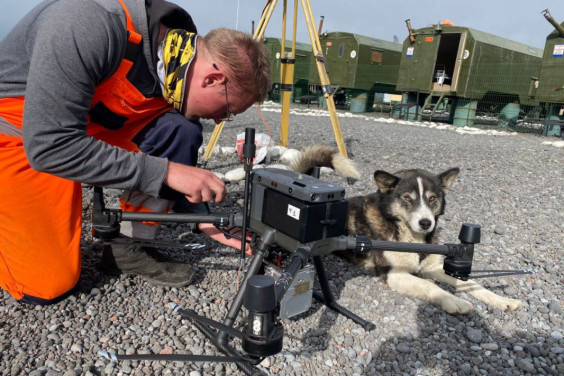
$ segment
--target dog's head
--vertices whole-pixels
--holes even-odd
[[[451,168],[437,175],[424,170],[416,169],[399,171],[393,174],[379,170],[375,171],[374,178],[382,197],[380,210],[395,220],[405,222],[414,233],[427,235],[434,231],[438,217],[444,213],[445,203],[445,194],[451,186],[459,172],[459,168]]]

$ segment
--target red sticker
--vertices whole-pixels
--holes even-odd
[[[432,37],[425,37],[425,42],[432,42],[434,38]]]
[[[326,46],[332,46],[332,42],[328,41],[330,42],[326,42]]]

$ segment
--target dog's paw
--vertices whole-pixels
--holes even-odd
[[[515,311],[521,309],[523,305],[521,301],[515,299],[505,298],[500,298],[499,300],[495,302],[494,306],[503,311]]]
[[[467,314],[473,311],[473,305],[467,301],[454,296],[450,296],[445,298],[441,300],[440,304],[443,309],[448,313],[452,315]]]

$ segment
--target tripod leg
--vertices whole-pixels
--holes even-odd
[[[329,286],[322,261],[320,256],[314,256],[313,259],[321,289],[322,291],[322,295],[315,291],[313,295],[317,300],[323,303],[327,306],[362,326],[365,330],[369,331],[375,329],[375,325],[372,323],[363,319],[335,302],[334,298],[329,288]]]
[[[280,74],[281,82],[280,86],[282,110],[281,109],[280,144],[287,147],[289,127],[289,117],[291,101],[290,100],[291,95],[294,90],[294,71],[296,56],[296,41],[297,19],[297,0],[294,0],[293,27],[291,51],[287,51],[285,46],[286,38],[286,15],[287,11],[286,6],[286,1],[284,1],[281,48],[281,69]]]
[[[347,154],[340,126],[336,112],[336,109],[333,98],[333,90],[331,86],[324,62],[325,60],[321,49],[321,45],[317,34],[310,2],[307,0],[301,0],[303,10],[313,50],[313,57],[315,60],[320,80],[327,103],[334,132],[340,153],[343,157],[347,157]]]
[[[253,36],[255,40],[262,40],[267,25],[273,12],[277,2],[277,0],[274,0],[266,7],[261,17],[257,30]],[[213,151],[216,145],[220,135],[225,123],[221,122],[215,126],[213,133],[203,155],[203,161],[202,165],[205,166],[210,158]]]
[[[225,123],[226,122],[220,122],[222,123],[216,125],[213,132],[209,142],[207,146],[206,147],[203,157],[203,165],[205,168],[205,166],[210,158],[213,151],[216,145],[222,130]]]

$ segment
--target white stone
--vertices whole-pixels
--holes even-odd
[[[245,172],[243,167],[241,167],[228,171],[225,175],[225,180],[230,181],[240,181],[244,179],[245,177]]]
[[[269,368],[271,366],[271,362],[269,357],[266,357],[260,364],[261,366],[265,368]]]
[[[221,154],[225,155],[229,155],[237,153],[237,151],[236,147],[233,147],[230,146],[226,147],[222,147],[220,148]]]

